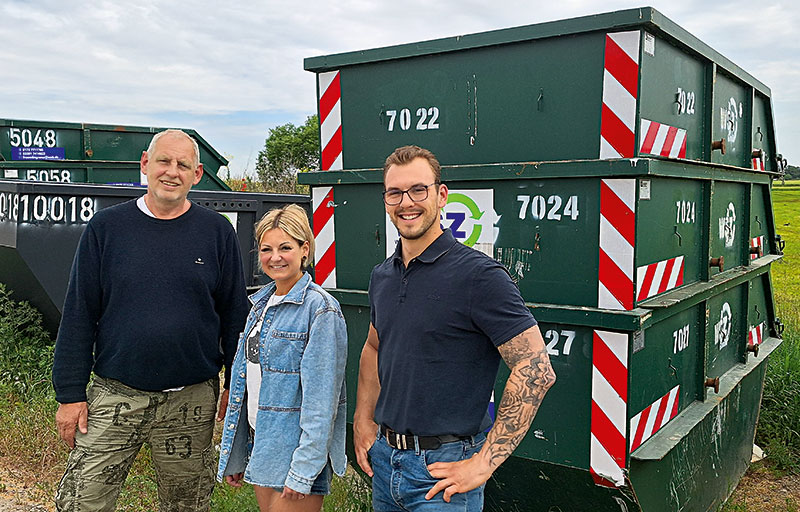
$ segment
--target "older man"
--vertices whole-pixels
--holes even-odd
[[[131,465],[144,442],[149,443],[156,470],[161,511],[208,510],[214,483],[215,456],[211,441],[219,391],[219,371],[225,364],[225,389],[220,400],[219,419],[226,409],[230,366],[248,309],[243,272],[236,234],[227,219],[186,199],[189,191],[201,179],[203,170],[196,141],[180,130],[169,130],[156,134],[139,162],[147,179],[147,193],[142,197],[99,211],[87,225],[75,256],[55,350],[53,382],[59,407],[55,418],[61,438],[73,449],[55,499],[58,511],[112,510]],[[91,372],[95,377],[86,392]]]

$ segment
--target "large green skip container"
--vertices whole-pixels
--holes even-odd
[[[126,184],[139,185],[143,182],[136,166],[154,134],[167,128],[22,120],[0,119],[0,179],[22,179],[40,181],[107,184]],[[204,166],[204,178],[197,188],[211,190],[231,190],[216,174],[220,168],[229,162],[193,129],[182,129],[197,141],[200,152],[200,160]],[[126,162],[128,165],[115,165],[114,162]]]
[[[509,162],[659,156],[690,159],[748,168],[778,170],[770,89],[651,7],[494,31],[307,59],[304,68],[317,74],[323,170],[380,167],[388,154],[397,147],[412,143],[431,149],[444,165]]]
[[[542,404],[526,438],[486,485],[486,511],[523,511],[701,511],[714,510],[731,494],[750,461],[768,355],[780,344],[774,332],[774,316],[770,309],[769,260],[735,276],[718,276],[711,285],[700,285],[691,299],[671,308],[658,304],[621,313],[590,309],[528,304],[539,322],[558,380]],[[359,353],[370,321],[367,292],[336,289],[330,292],[342,303],[351,341],[347,372],[349,405],[355,401]],[[499,400],[509,371],[502,365],[493,396]],[[756,358],[750,340],[760,348]],[[720,331],[725,335],[720,349]],[[677,299],[666,293],[664,300]]]
[[[627,160],[527,163],[446,167],[443,175],[451,190],[441,221],[461,241],[482,250],[506,265],[527,300],[531,302],[628,310],[662,294],[751,264],[759,258],[780,253],[772,212],[769,173],[678,161],[642,159]],[[370,274],[364,270],[392,254],[398,234],[383,211],[381,197],[382,173],[368,170],[354,171],[330,171],[301,177],[304,183],[312,183],[314,195],[325,196],[331,189],[316,185],[332,184],[336,218],[336,264],[331,287],[366,290]],[[368,226],[360,221],[362,214],[370,219]],[[324,216],[320,210],[314,221]],[[323,274],[328,270],[323,258]]]
[[[0,281],[10,289],[15,300],[27,300],[43,314],[46,327],[54,333],[59,324],[73,259],[80,237],[94,213],[102,209],[143,195],[145,191],[140,188],[125,186],[113,187],[83,184],[46,183],[22,180],[0,181]],[[309,196],[204,190],[192,190],[188,197],[194,202],[219,212],[227,217],[236,228],[247,286],[258,287],[270,281],[261,271],[254,239],[254,224],[270,209],[294,202],[309,210]]]
[[[450,188],[450,201],[442,213],[442,223],[463,241],[505,263],[540,325],[558,380],[543,403],[524,442],[496,474],[487,489],[487,510],[621,510],[707,510],[725,500],[749,464],[768,354],[779,344],[780,323],[775,318],[769,268],[780,257],[775,240],[764,235],[770,246],[751,252],[749,241],[758,229],[773,230],[768,175],[681,162],[641,159],[634,165],[626,160],[444,167],[443,178]],[[317,277],[342,303],[351,343],[347,374],[351,418],[357,384],[358,359],[369,325],[368,281],[371,269],[392,251],[397,234],[383,210],[381,170],[304,173],[300,181],[311,185],[317,248]],[[560,219],[531,219],[519,195],[565,193],[579,195],[574,219],[566,212],[569,195],[561,197]],[[725,271],[709,268],[708,254],[716,254],[731,232],[739,232]],[[695,219],[686,222],[674,199],[698,193]],[[733,221],[724,216],[733,193],[752,206]],[[679,252],[666,254],[671,261],[634,272],[634,261],[646,261],[669,248]],[[673,260],[684,258],[684,284],[674,287],[681,266]],[[494,394],[499,398],[508,372],[502,369]],[[762,203],[759,210],[743,199],[752,196]],[[621,237],[627,223],[631,230],[631,243]],[[606,257],[631,270],[627,277]],[[626,186],[633,209],[624,208]],[[714,207],[717,196],[726,206]]]
[[[13,180],[20,180],[57,183],[83,183],[103,185],[117,185],[141,187],[146,187],[146,177],[141,174],[139,161],[96,161],[83,160],[81,161],[34,161],[18,162],[0,161],[0,179]],[[198,190],[216,190],[225,191],[231,189],[214,173],[204,171],[199,183],[192,188]]]
[[[351,342],[347,373],[350,420],[354,410],[359,355],[369,327],[368,283],[371,269],[393,251],[397,235],[381,203],[383,160],[399,145],[416,144],[433,150],[443,164],[442,178],[451,191],[440,221],[461,241],[504,263],[537,318],[558,379],[544,401],[526,438],[487,484],[486,510],[714,511],[733,491],[750,460],[768,355],[779,345],[782,327],[775,315],[769,269],[782,253],[772,214],[771,182],[782,165],[776,151],[769,89],[650,7],[576,19],[359,52],[305,59],[306,69],[317,73],[323,172],[300,174],[299,182],[311,185],[317,280],[342,303]],[[499,399],[508,373],[502,367],[493,394]]]

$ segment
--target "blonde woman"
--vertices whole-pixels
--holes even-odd
[[[345,446],[346,398],[344,376],[347,353],[347,337],[344,319],[338,302],[312,280],[304,270],[310,263],[314,242],[306,212],[296,204],[268,211],[256,226],[256,237],[262,270],[274,281],[251,296],[252,307],[234,359],[229,402],[225,419],[217,478],[237,487],[244,481],[253,484],[261,511],[319,512],[325,495],[330,493],[331,472],[342,475],[346,467]]]

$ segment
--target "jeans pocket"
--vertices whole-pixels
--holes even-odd
[[[422,452],[422,456],[424,464],[424,468],[427,475],[430,479],[438,480],[429,473],[428,466],[437,462],[455,462],[463,460],[467,458],[466,450],[465,448],[469,446],[469,442],[460,441],[442,444],[437,450],[426,450]]]
[[[467,443],[465,445],[465,459],[471,458],[475,454],[479,452],[482,448],[486,441],[486,435],[482,433],[474,436],[474,445]]]
[[[367,450],[367,454],[369,455],[381,437],[380,428],[376,433],[375,438],[369,449]]]

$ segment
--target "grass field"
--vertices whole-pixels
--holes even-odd
[[[52,358],[52,345],[41,330],[31,327],[32,310],[10,302],[0,284],[0,467],[13,474],[17,480],[29,482],[28,497],[52,511],[52,497],[66,460],[67,450],[57,438],[53,420],[56,406],[49,388],[48,373]],[[767,449],[769,472],[780,474],[800,474],[800,182],[790,182],[785,186],[775,186],[773,196],[776,230],[786,242],[785,257],[771,267],[777,315],[785,326],[783,344],[770,357],[756,442]],[[157,510],[155,480],[147,450],[143,450],[136,461],[119,502],[119,509],[133,511]],[[344,479],[334,479],[334,492],[325,502],[325,511],[369,511],[368,491],[352,472]],[[251,488],[236,490],[219,483],[213,495],[213,511],[253,510],[256,504]],[[731,500],[724,511],[740,511],[759,510]],[[798,510],[797,504],[787,501],[787,510]],[[0,480],[0,496],[7,486]]]
[[[800,472],[800,182],[787,182],[786,186],[774,186],[773,198],[776,226],[776,231],[786,243],[784,258],[772,266],[772,278],[777,316],[785,327],[783,344],[770,357],[757,437],[757,442],[764,446],[778,469]]]

